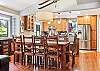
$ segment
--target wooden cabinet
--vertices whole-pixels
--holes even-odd
[[[90,21],[92,26],[96,26],[97,24],[96,25],[97,21],[97,16],[91,16],[91,21]],[[95,29],[96,29],[96,28],[95,27]]]
[[[97,42],[92,40],[92,49],[96,49],[97,48],[96,45],[97,47]]]
[[[96,49],[97,47],[97,16],[91,16],[91,24],[92,28],[91,26],[92,30],[91,28],[92,38],[92,49]]]
[[[91,20],[90,21],[90,16],[84,16],[83,19],[83,23],[86,24],[90,24]]]
[[[49,22],[43,22],[42,26],[43,28],[42,32],[43,31],[48,31],[48,26],[49,28],[48,23]]]
[[[34,27],[34,16],[28,16],[27,25],[27,29],[28,29],[32,30]]]
[[[22,23],[23,21],[24,30],[28,30],[28,29],[32,30],[34,27],[34,23],[35,19],[34,16],[22,16],[21,19]]]
[[[84,20],[83,16],[78,16],[77,22],[79,23],[77,24],[83,24],[84,23],[83,19]]]

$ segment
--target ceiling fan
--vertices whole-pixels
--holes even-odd
[[[39,5],[39,6],[43,5],[43,6],[38,8],[38,9],[42,9],[50,5],[58,2],[59,1],[61,0],[47,0],[43,2],[37,5]],[[44,5],[45,3],[46,5]],[[48,3],[48,2],[49,2],[50,3]],[[47,4],[46,4],[46,3],[47,3]]]

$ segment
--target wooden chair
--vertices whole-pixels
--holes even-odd
[[[39,66],[42,65],[43,65],[45,69],[46,67],[46,50],[45,41],[45,37],[43,36],[39,37],[35,36],[34,39],[35,44],[34,45],[35,49],[34,47],[35,51],[35,64]]]
[[[18,61],[18,63],[21,57],[21,65],[23,65],[23,49],[22,36],[21,35],[18,37],[13,37],[14,49],[14,65],[17,59]],[[17,55],[17,56],[16,57],[16,55]]]
[[[24,64],[27,65],[27,63],[31,62],[33,65],[34,67],[34,40],[33,42],[34,39],[33,34],[31,37],[23,36],[23,40],[24,48]],[[30,58],[31,56],[31,60]]]
[[[57,68],[59,68],[60,63],[59,65],[60,59],[59,49],[58,42],[58,36],[50,36],[48,37],[47,38],[47,62],[48,60],[47,65],[49,67],[53,67],[51,66],[56,67],[52,65],[55,65],[55,63]],[[52,61],[53,61],[53,62],[52,63]]]
[[[9,55],[10,57],[10,53],[11,49],[10,51],[11,47],[11,40],[8,39],[8,40],[2,42],[2,54],[5,55]]]
[[[67,59],[63,59],[61,58],[62,63],[64,61],[66,61],[66,65],[70,60],[69,56],[70,58],[69,47],[68,36],[66,35],[58,35],[58,43],[63,45],[58,46],[62,49],[59,50],[63,53],[61,53],[63,57],[65,55],[67,56],[65,58]],[[63,64],[62,65],[63,67]]]
[[[72,58],[72,68],[74,66],[75,62],[76,49],[76,37],[75,33],[69,33],[68,37],[69,45],[69,49],[70,55]]]
[[[68,42],[68,39],[66,35],[58,35],[58,42]]]

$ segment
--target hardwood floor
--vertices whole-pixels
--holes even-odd
[[[100,53],[99,53],[95,51],[80,51],[79,57],[76,57],[76,62],[73,69],[71,67],[71,62],[67,65],[69,66],[67,66],[63,69],[57,69],[59,70],[55,69],[49,69],[37,68],[39,67],[32,69],[34,68],[30,65],[31,66],[23,66],[19,64],[14,65],[14,64],[10,62],[9,71],[100,71]]]

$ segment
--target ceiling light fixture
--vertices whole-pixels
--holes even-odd
[[[61,14],[62,13],[58,12],[59,17],[58,18],[58,24],[61,24],[61,15],[60,17]]]
[[[52,23],[50,22],[49,20],[48,24]]]

